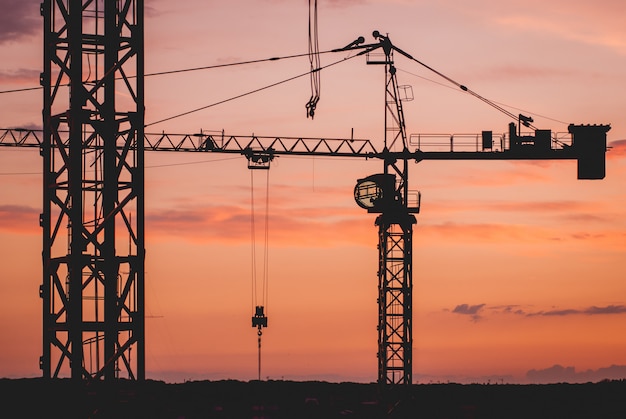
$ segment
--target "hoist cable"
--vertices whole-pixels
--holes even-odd
[[[314,118],[315,110],[320,98],[321,80],[320,72],[314,70],[320,67],[320,60],[317,17],[317,0],[309,0],[309,14],[308,37],[308,44],[310,68],[310,73],[311,95],[309,100],[306,105],[307,117]]]
[[[266,310],[265,314],[267,317],[268,297],[269,275],[269,174],[270,170],[265,170],[266,174],[266,188],[265,211],[265,216],[264,249],[264,266],[263,289],[263,304]]]
[[[251,178],[251,248],[252,270],[252,305],[253,311],[257,304],[257,294],[256,255],[256,239],[255,212],[254,201],[255,203],[254,194],[254,179],[253,172],[254,171],[250,170]]]
[[[252,253],[252,303],[254,315],[252,318],[252,326],[257,328],[258,354],[258,379],[261,380],[261,340],[263,327],[267,327],[267,315],[269,272],[269,260],[268,256],[269,252],[269,189],[269,170],[266,170],[266,185],[265,212],[264,241],[263,272],[261,295],[261,302],[259,303],[256,256],[256,234],[254,188],[254,170],[250,170],[251,176],[251,219]]]
[[[265,186],[266,190],[265,201],[265,213],[263,219],[264,223],[263,244],[263,252],[261,276],[260,281],[257,271],[257,254],[256,249],[257,245],[256,240],[256,218],[255,191],[254,176],[255,170],[250,170],[251,176],[251,247],[252,269],[252,307],[262,306],[267,308],[268,302],[269,274],[269,170],[266,170],[266,182]]]

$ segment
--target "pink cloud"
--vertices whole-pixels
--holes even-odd
[[[532,310],[520,305],[509,305],[489,306],[483,303],[474,305],[465,303],[455,306],[453,310],[443,309],[452,313],[471,316],[474,320],[478,320],[486,316],[493,315],[513,315],[527,317],[562,317],[576,315],[596,316],[599,315],[621,315],[626,314],[626,305],[620,304],[614,304],[603,306],[595,306],[595,305],[579,308],[553,308],[549,310]]]
[[[12,41],[28,36],[38,34],[41,29],[41,17],[39,11],[39,6],[41,2],[38,0],[4,0],[2,6],[2,13],[0,13],[0,44],[5,42]]]
[[[607,47],[621,53],[626,53],[625,33],[623,24],[624,4],[619,0],[601,0],[595,3],[585,2],[562,2],[563,4],[552,4],[554,14],[560,14],[561,10],[566,10],[566,17],[560,20],[560,25],[553,25],[552,30],[563,37],[593,45]]]
[[[366,0],[327,0],[322,3],[322,4],[327,3],[330,7],[335,8],[346,8],[358,5],[368,4]]]
[[[550,174],[545,172],[536,170],[536,167],[544,167],[560,163],[541,161],[515,161],[513,167],[499,173],[494,177],[494,171],[489,169],[482,169],[474,168],[469,172],[458,171],[457,174],[451,174],[446,176],[447,184],[452,187],[457,187],[465,185],[469,185],[473,187],[491,187],[537,183],[543,183],[552,179]]]
[[[626,232],[613,230],[605,230],[592,233],[586,232],[577,232],[569,234],[568,238],[578,241],[583,241],[607,248],[618,250],[622,250],[626,249]]]
[[[624,7],[623,2],[616,0],[600,0],[596,2],[590,2],[557,0],[549,3],[538,1],[529,2],[520,0],[504,3],[491,0],[483,0],[481,8],[472,4],[476,11],[480,10],[481,16],[509,30],[515,30],[540,34],[595,46],[600,46],[611,49],[621,54],[626,53],[626,34],[623,23]],[[472,10],[467,13],[477,13]],[[541,13],[535,12],[541,9]]]
[[[447,222],[436,224],[419,224],[416,228],[419,232],[414,239],[416,243],[426,239],[432,244],[436,240],[448,243],[527,243],[549,243],[555,241],[563,242],[568,241],[586,242],[595,246],[618,251],[626,249],[626,232],[609,228],[602,230],[584,231],[578,230],[574,231],[561,229],[557,227],[543,227],[531,225],[492,224],[486,223],[462,223]]]
[[[582,315],[617,315],[626,314],[626,305],[619,305],[597,306],[591,306],[583,308],[573,308],[557,309],[542,311],[523,313],[526,316],[532,317],[537,316],[559,316]]]
[[[271,245],[308,246],[330,246],[347,243],[370,246],[376,239],[372,219],[354,217],[354,213],[344,209],[322,208],[301,209],[277,211],[269,216],[269,238]],[[184,240],[204,242],[214,242],[234,244],[249,243],[251,239],[251,220],[249,209],[236,206],[207,206],[181,209],[148,210],[146,217],[146,230],[148,238],[176,237]],[[256,234],[260,234],[264,221],[260,216],[256,220],[258,230]]]
[[[419,226],[419,234],[417,240],[427,237],[439,237],[448,242],[487,242],[528,241],[539,241],[546,240],[549,235],[545,231],[535,228],[529,228],[529,226],[519,225],[493,224],[466,224],[450,222],[429,225],[423,224]]]
[[[558,218],[559,222],[566,220],[579,222],[582,221],[588,222],[611,223],[618,221],[618,216],[613,214],[607,210],[607,206],[600,204],[596,201],[572,201],[560,200],[562,201],[502,202],[493,202],[477,203],[471,207],[476,210],[487,210],[511,212],[517,212],[525,214],[532,214],[547,215]],[[602,212],[598,212],[599,206],[604,208]]]
[[[620,159],[626,156],[626,139],[620,139],[622,140],[617,140],[609,142],[608,146],[609,150],[606,154],[606,159]]]
[[[578,371],[572,366],[564,367],[558,364],[556,364],[551,367],[543,369],[532,369],[527,372],[526,377],[530,382],[535,384],[560,383],[564,382],[573,383],[599,382],[602,380],[623,380],[626,376],[626,366],[622,365],[613,365],[595,370],[589,369],[585,371]]]
[[[550,215],[557,216],[561,219],[569,219],[580,220],[578,219],[601,221],[606,222],[615,220],[613,218],[607,219],[607,215],[606,211],[601,212],[604,215],[598,215],[598,211],[599,203],[596,201],[592,202],[584,201],[562,200],[554,201],[491,201],[486,199],[484,200],[463,200],[461,205],[458,200],[454,200],[436,201],[428,204],[428,212],[433,214],[446,213],[460,213],[465,214],[472,211],[483,212],[497,212]]]
[[[3,231],[11,233],[32,234],[41,234],[41,230],[39,227],[39,220],[40,210],[31,207],[19,205],[0,205],[0,231]]]
[[[461,304],[456,306],[452,311],[453,313],[470,316],[473,321],[475,322],[481,319],[480,313],[485,306],[484,302],[483,304],[472,305],[466,304]]]
[[[0,71],[0,83],[24,84],[25,85],[34,86],[32,87],[38,86],[39,82],[40,70],[28,69],[22,68],[18,68],[20,69],[9,71]]]
[[[507,66],[497,66],[482,75],[486,76],[489,80],[498,79],[512,80],[519,79],[558,78],[560,79],[572,75],[573,71],[560,68],[556,68],[545,66],[521,65],[512,66],[511,64]]]
[[[536,212],[565,212],[585,210],[591,210],[598,205],[587,202],[573,201],[543,201],[541,202],[497,202],[487,203],[482,206],[501,211],[507,211]]]

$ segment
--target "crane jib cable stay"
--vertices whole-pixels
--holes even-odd
[[[235,62],[209,65],[186,68],[178,69],[157,71],[143,74],[144,78],[148,77],[168,75],[207,70],[230,67],[252,64],[257,64],[265,62],[272,62],[295,58],[310,57],[311,52],[303,53],[280,56]],[[14,93],[32,91],[42,90],[43,86],[31,86],[33,87],[28,87],[4,90],[0,90],[0,94]],[[128,75],[124,77],[115,77],[115,80],[133,79],[138,77],[135,75]],[[326,54],[336,52],[336,51],[330,50],[326,51],[317,52],[317,54]],[[58,85],[61,87],[69,87],[70,83],[63,83]],[[94,83],[98,80],[97,78],[93,80],[87,80],[88,83]]]
[[[266,312],[268,301],[269,251],[269,164],[273,156],[267,156],[249,155],[249,167],[251,175],[251,243],[252,265],[252,304],[254,311],[252,318],[252,328],[257,327],[258,355],[258,379],[261,380],[261,339],[263,332],[263,328],[268,326],[268,319]],[[259,171],[251,169],[261,169],[266,174],[265,181],[265,205],[264,209],[262,274],[260,281],[257,274],[256,237],[256,221],[254,173]]]
[[[311,66],[310,71],[239,95],[153,122],[145,124],[146,127],[167,121],[234,100],[288,82],[306,75],[310,75],[312,95],[306,105],[307,111],[307,116],[313,118],[316,105],[320,97],[320,74],[321,70],[347,60],[354,56],[349,57],[322,67],[320,61],[320,54],[334,53],[361,49],[367,49],[355,56],[359,56],[385,46],[386,37],[382,36],[380,44],[371,44],[361,45],[366,41],[362,36],[342,48],[323,51],[319,51],[317,23],[317,0],[309,0],[309,51],[304,53],[227,63],[179,69],[145,73],[143,77],[159,76],[204,70],[282,60],[307,56]],[[455,86],[511,118],[518,121],[518,129],[522,125],[536,129],[532,124],[533,118],[522,114],[516,115],[506,109],[495,102],[479,94],[460,83],[414,57],[394,45],[388,44],[391,48],[407,58],[439,76]],[[0,94],[22,92],[42,89],[42,85],[24,88],[0,91]],[[127,75],[126,79],[137,78],[133,75]],[[57,85],[59,86],[69,86],[69,83]],[[379,38],[380,33],[376,33],[374,37]],[[89,82],[95,83],[96,79]],[[124,78],[116,77],[116,80]]]

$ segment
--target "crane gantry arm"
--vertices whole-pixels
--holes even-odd
[[[418,140],[413,151],[408,150],[393,152],[376,146],[371,139],[358,139],[252,136],[239,136],[222,134],[189,134],[145,133],[144,146],[146,151],[208,152],[238,154],[251,158],[255,155],[267,155],[271,159],[276,156],[328,156],[391,160],[413,160],[417,162],[428,160],[578,160],[578,179],[603,179],[605,174],[605,155],[607,148],[606,134],[610,129],[609,125],[572,125],[568,127],[569,138],[560,137],[558,141],[552,138],[550,131],[536,130],[534,135],[520,136],[516,134],[515,126],[511,126],[508,133],[500,136],[499,144],[494,148],[492,131],[485,131],[474,135],[468,144],[466,135],[456,137],[452,135],[428,136],[437,139],[438,143],[431,142],[424,144],[421,136],[415,136]],[[13,128],[15,129],[0,129],[0,146],[41,148],[42,130]],[[462,150],[459,145],[464,140]]]

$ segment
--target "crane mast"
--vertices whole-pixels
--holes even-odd
[[[43,211],[40,222],[43,232],[43,282],[39,291],[43,302],[43,353],[40,362],[44,377],[57,377],[68,367],[72,378],[81,379],[122,377],[143,380],[145,376],[144,289],[144,171],[143,0],[131,0],[99,2],[78,0],[59,1],[45,0],[40,7],[44,22],[44,69],[41,75],[43,91],[43,135],[40,148],[43,159]],[[69,80],[69,100],[59,93]],[[67,227],[67,244],[63,244],[62,227]]]
[[[378,43],[363,45],[363,37],[336,52],[359,49],[369,64],[379,64],[385,67],[385,129],[383,150],[367,139],[348,139],[235,136],[208,134],[146,134],[144,128],[143,0],[95,1],[90,0],[43,1],[40,9],[44,19],[43,130],[0,129],[0,147],[38,147],[43,158],[43,211],[39,219],[43,232],[43,280],[39,291],[43,302],[43,354],[39,362],[45,378],[57,378],[68,372],[75,379],[111,379],[120,377],[145,380],[145,330],[144,151],[227,153],[244,155],[252,165],[265,164],[280,155],[351,157],[383,160],[383,171],[358,180],[353,193],[358,205],[377,216],[378,238],[378,383],[385,385],[412,384],[412,234],[420,204],[420,193],[409,189],[409,161],[438,160],[578,160],[578,179],[604,179],[608,125],[569,125],[570,141],[554,140],[549,131],[536,130],[534,135],[524,135],[512,125],[496,150],[490,130],[477,135],[475,146],[465,150],[454,149],[454,137],[449,138],[450,150],[429,150],[418,142],[412,151],[407,140],[401,94],[393,58],[394,51],[411,58],[392,44],[388,37],[374,31]],[[59,95],[69,80],[69,98]],[[373,53],[380,48],[384,52],[379,59]]]
[[[413,213],[419,212],[419,202],[415,202],[413,208],[409,207],[408,159],[384,158],[383,178],[388,178],[389,189],[393,189],[392,199],[379,207],[371,208],[370,212],[380,212],[375,222],[378,227],[378,250],[379,256],[378,279],[378,349],[377,353],[378,365],[378,384],[412,384],[412,348],[413,344],[412,329],[412,243],[413,225],[417,222]],[[372,35],[379,41],[384,54],[384,60],[370,59],[373,49],[368,54],[368,64],[382,64],[385,68],[385,114],[384,151],[407,152],[408,148],[404,115],[393,57],[393,47],[389,38],[376,31]]]

